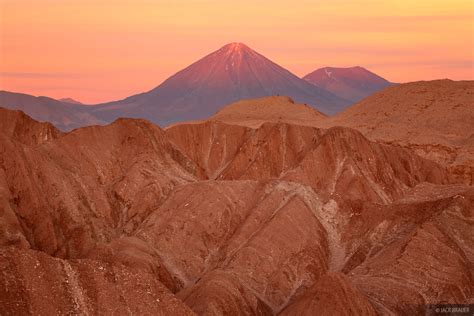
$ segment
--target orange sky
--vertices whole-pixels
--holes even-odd
[[[230,42],[242,42],[301,77],[314,69],[326,66],[363,66],[394,82],[441,78],[462,79],[474,79],[474,0],[402,0],[382,1],[362,0],[262,1],[130,0],[0,0],[0,89],[58,98],[71,97],[87,103],[94,103],[118,99],[154,88],[169,76],[207,54]]]

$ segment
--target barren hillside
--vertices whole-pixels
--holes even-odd
[[[474,292],[474,229],[474,192],[471,186],[463,185],[444,167],[405,148],[371,141],[358,131],[343,126],[324,129],[274,120],[252,127],[215,121],[177,125],[164,130],[144,120],[122,119],[107,126],[81,128],[69,133],[60,133],[50,125],[37,122],[16,111],[2,110],[0,140],[0,263],[3,273],[0,277],[0,313],[89,314],[112,313],[182,315],[195,313],[199,315],[284,315],[422,313],[426,304],[444,302],[459,303],[471,300]]]

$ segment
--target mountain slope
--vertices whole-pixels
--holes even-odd
[[[393,84],[381,77],[373,73],[362,67],[356,66],[358,67],[345,68],[327,67],[318,69],[304,76],[303,79],[317,86],[327,90],[342,98],[349,100],[353,102],[357,102],[368,96]]]
[[[2,133],[11,139],[24,144],[33,145],[41,144],[42,143],[58,137],[61,133],[51,123],[45,122],[37,122],[23,112],[18,110],[11,110],[0,108],[0,114],[2,126]]]
[[[89,112],[87,108],[81,105],[74,104],[63,102],[47,97],[37,97],[25,94],[4,91],[0,91],[0,107],[15,110],[20,110],[37,120],[51,123],[58,128],[64,131],[68,131],[78,127],[92,125],[103,124],[104,122]]]
[[[327,128],[338,126],[350,127],[358,130],[370,139],[380,142],[399,145],[410,148],[423,157],[433,160],[447,167],[468,185],[474,183],[474,106],[474,81],[434,80],[402,84],[390,87],[376,93],[335,116],[330,117],[314,116],[301,108],[293,108],[291,102],[284,97],[247,100],[226,106],[209,119],[227,123],[253,127],[257,127],[266,122],[285,122],[293,124]]]
[[[369,97],[339,114],[324,121],[319,121],[318,125],[323,127],[338,126],[344,126],[357,129],[370,139],[398,144],[409,147],[422,156],[431,159],[448,166],[469,184],[474,183],[474,81],[434,80],[436,81],[424,81],[402,84],[388,88]]]
[[[129,97],[123,100],[100,105],[94,108],[94,113],[103,119],[110,121],[120,116],[129,117],[146,118],[156,123],[167,124],[178,121],[201,119],[213,114],[222,106],[239,100],[265,96],[280,95],[289,96],[298,103],[306,103],[328,114],[333,114],[342,110],[349,102],[340,98],[325,90],[314,86],[303,80],[241,43],[231,43],[206,56],[168,79],[156,88],[148,92]]]
[[[144,120],[121,119],[107,126],[92,126],[61,134],[49,124],[35,122],[20,112],[3,109],[0,118],[0,269],[0,301],[0,314],[130,314],[185,315],[194,312],[200,315],[314,315],[322,311],[328,314],[423,314],[427,304],[466,302],[473,297],[474,237],[474,193],[472,187],[452,183],[451,175],[441,166],[399,146],[372,142],[357,131],[346,127],[320,128],[277,122],[267,122],[254,128],[215,121],[176,125],[164,130]]]
[[[74,104],[83,105],[83,103],[71,98],[60,98],[62,99],[57,100],[61,102]]]
[[[0,314],[5,315],[27,315],[31,314],[44,315],[114,315],[119,311],[136,315],[183,315],[190,316],[195,315],[183,302],[178,299],[152,275],[144,271],[136,270],[132,271],[122,266],[116,266],[93,260],[79,260],[69,261],[50,257],[43,253],[30,250],[19,250],[12,248],[2,248],[0,252],[0,268],[3,272],[0,278],[0,284],[9,285],[0,287]]]
[[[403,196],[407,189],[423,181],[441,184],[447,183],[449,178],[443,168],[431,161],[422,158],[405,149],[371,142],[359,132],[350,128],[336,127],[325,130],[307,126],[302,126],[280,123],[266,123],[254,129],[211,121],[199,124],[181,124],[166,129],[166,133],[170,141],[202,168],[210,179],[229,180],[244,180],[282,179],[310,186],[319,193],[329,195],[343,193],[346,200],[357,200],[362,196],[369,201],[388,203],[397,197]]]
[[[279,122],[294,123],[298,125],[312,125],[317,121],[326,119],[326,115],[307,105],[303,104],[296,104],[291,98],[283,96],[274,96],[270,97],[265,97],[247,100],[242,100],[226,106],[222,108],[208,120],[215,120],[227,123],[247,126],[256,127],[265,122]]]
[[[44,129],[44,123],[39,123],[23,116],[21,112],[14,112],[16,126],[1,123],[0,140],[0,202],[6,209],[17,210],[25,228],[6,234],[0,244],[22,241],[24,234],[31,246],[56,256],[81,256],[97,243],[108,241],[127,226],[131,227],[170,191],[176,185],[194,180],[199,173],[192,162],[167,141],[164,132],[158,127],[148,122],[137,120],[119,120],[108,126],[94,126],[78,129],[68,133],[59,135]],[[13,119],[2,115],[1,120]],[[32,142],[31,139],[40,139],[42,142]],[[28,123],[31,128],[24,128]],[[17,131],[12,136],[11,130]],[[70,237],[76,241],[70,242]]]

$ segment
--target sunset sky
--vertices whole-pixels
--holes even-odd
[[[82,0],[0,0],[0,89],[58,98],[71,97],[87,103],[95,103],[119,99],[154,88],[168,77],[196,60],[230,42],[242,42],[300,77],[323,66],[347,67],[361,65],[393,82],[401,82],[442,78],[461,79],[474,79],[474,0],[437,0],[352,1],[348,0],[314,1],[188,1],[116,0],[112,1]]]

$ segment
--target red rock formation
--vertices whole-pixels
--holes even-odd
[[[312,315],[316,314],[325,315],[377,315],[376,311],[367,298],[361,291],[357,289],[345,275],[339,272],[324,274],[313,286],[294,302],[282,311],[281,315]]]
[[[297,165],[313,146],[321,131],[315,128],[278,123],[266,123],[257,129],[255,129],[212,121],[198,124],[181,124],[167,129],[166,133],[170,140],[199,166],[204,169],[210,179],[249,179],[278,178],[282,172]]]
[[[265,97],[247,100],[242,100],[224,107],[208,119],[235,125],[241,125],[255,128],[266,122],[281,122],[299,125],[307,125],[314,126],[319,120],[325,120],[327,116],[313,108],[305,104],[296,104],[291,98],[283,96],[274,96],[270,97]]]
[[[372,141],[398,145],[407,148],[421,156],[448,167],[451,173],[464,183],[472,185],[474,180],[474,135],[472,131],[474,127],[473,81],[436,80],[409,83],[393,86],[370,96],[334,117],[322,117],[308,111],[302,106],[295,108],[293,103],[284,97],[264,98],[253,100],[247,100],[230,105],[220,110],[211,119],[230,124],[241,125],[256,128],[265,122],[284,122],[292,124],[328,128],[336,126],[343,126],[357,129]]]
[[[193,181],[198,168],[165,140],[163,131],[152,124],[142,121],[126,121],[122,120],[105,127],[90,127],[78,130],[54,139],[49,140],[35,146],[19,143],[14,139],[30,138],[29,131],[40,130],[40,135],[44,134],[41,124],[34,128],[23,129],[25,134],[15,134],[15,138],[0,133],[0,145],[2,173],[2,200],[7,209],[13,210],[20,219],[21,229],[11,233],[12,240],[2,240],[1,242],[12,243],[15,239],[22,240],[24,236],[32,247],[58,257],[74,257],[81,256],[92,248],[98,242],[108,242],[134,227],[178,184]]]
[[[2,125],[1,135],[5,136],[10,139],[26,145],[36,145],[58,137],[61,133],[51,124],[46,122],[44,123],[40,123],[35,121],[21,111],[13,111],[1,108],[0,109],[0,114]]]
[[[151,275],[143,271],[131,270],[124,267],[109,265],[102,262],[89,260],[64,260],[53,258],[43,253],[29,250],[20,251],[12,248],[1,248],[0,253],[0,268],[2,272],[0,279],[0,314],[5,315],[16,315],[39,314],[43,315],[72,314],[90,315],[103,314],[109,315],[116,314],[157,315],[190,315],[194,314],[188,307],[175,297],[158,281]]]
[[[359,257],[348,264],[344,269],[352,281],[370,300],[379,313],[393,312],[399,314],[414,314],[422,312],[424,304],[435,304],[441,302],[462,304],[471,301],[474,290],[474,277],[472,273],[474,266],[473,246],[474,236],[472,221],[474,217],[474,190],[453,188],[450,193],[446,188],[433,188],[438,196],[433,198],[428,198],[423,202],[412,202],[418,192],[405,199],[398,201],[388,208],[388,215],[375,221],[365,235],[366,244],[358,249],[366,249],[361,252],[356,251],[354,257]],[[429,186],[423,189],[434,190]]]
[[[375,143],[351,128],[337,127],[327,129],[277,122],[266,122],[253,127],[228,124],[216,121],[177,125],[165,131],[143,120],[119,120],[109,126],[81,128],[63,135],[49,125],[30,120],[21,113],[5,111],[0,131],[0,268],[7,273],[0,274],[0,314],[41,313],[119,313],[179,315],[192,313],[184,304],[199,315],[349,314],[423,313],[423,304],[443,302],[456,303],[469,301],[473,297],[474,245],[474,192],[472,187],[453,183],[452,175],[441,166],[399,146]]]
[[[449,183],[449,176],[445,170],[435,163],[417,156],[409,151],[402,148],[379,144],[368,141],[361,133],[351,129],[339,127],[334,127],[327,130],[322,136],[315,147],[296,168],[286,173],[284,179],[298,182],[312,186],[315,190],[331,195],[344,195],[343,199],[353,200],[362,198],[366,200],[383,203],[388,203],[401,196],[410,188],[421,182],[440,183]]]
[[[409,83],[387,88],[365,99],[336,116],[324,121],[320,119],[316,125],[326,128],[332,126],[344,126],[357,129],[370,139],[391,144],[397,144],[411,149],[419,155],[449,167],[450,171],[467,184],[474,184],[474,81],[435,80]]]
[[[256,129],[224,124],[210,121],[205,123],[183,124],[168,128],[166,132],[170,140],[199,166],[205,170],[209,178],[230,180],[241,179],[251,179],[255,180],[283,178],[292,181],[306,184],[321,192],[329,195],[344,192],[346,199],[356,199],[362,197],[388,203],[392,198],[401,196],[407,189],[421,182],[442,183],[449,183],[449,176],[443,168],[432,162],[421,158],[407,150],[397,147],[378,144],[369,141],[359,132],[346,128],[332,128],[326,131],[307,126],[299,126],[280,123],[265,123]]]

